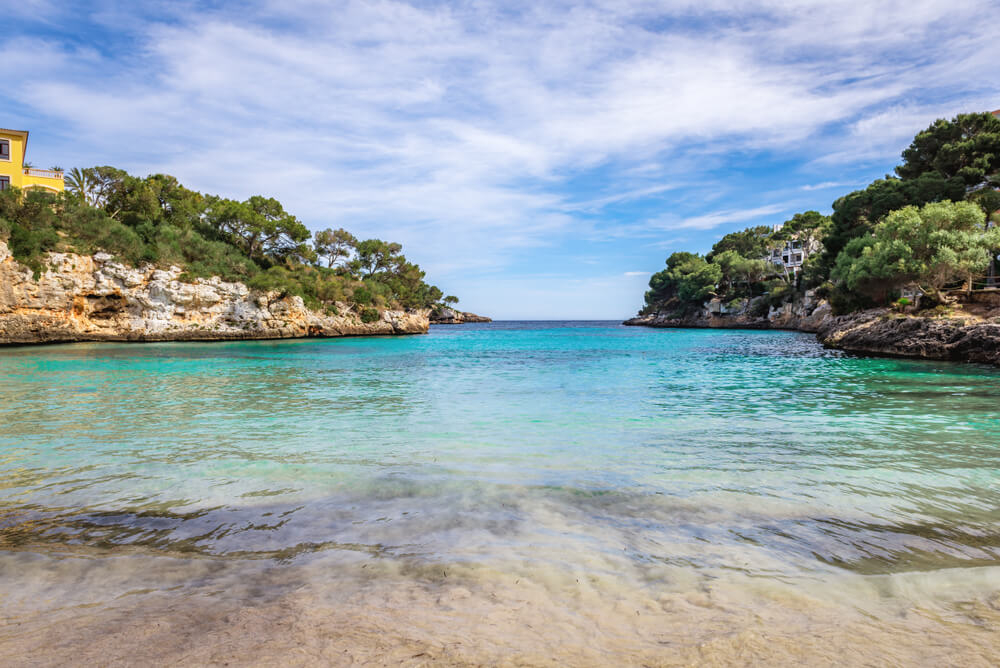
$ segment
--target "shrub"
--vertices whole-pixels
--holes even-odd
[[[362,310],[360,316],[363,323],[371,323],[377,321],[380,317],[377,309],[368,307]]]
[[[758,297],[751,300],[747,313],[752,317],[759,318],[766,317],[769,311],[770,305],[769,301],[766,298]]]

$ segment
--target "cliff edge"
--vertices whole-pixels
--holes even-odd
[[[939,311],[903,313],[884,308],[867,310],[836,317],[826,300],[817,300],[808,295],[805,299],[764,310],[757,303],[745,302],[728,308],[715,300],[706,303],[702,308],[683,312],[655,312],[626,320],[625,325],[671,328],[783,329],[814,333],[823,346],[859,354],[982,363],[1000,366],[1000,291],[988,290],[971,295],[966,303]]]
[[[427,333],[429,323],[427,311],[383,311],[375,321],[366,323],[346,304],[338,303],[336,313],[325,313],[307,309],[301,297],[253,290],[241,283],[224,282],[220,278],[183,280],[181,268],[130,267],[116,262],[104,252],[89,257],[70,253],[49,253],[44,270],[36,279],[31,269],[16,262],[6,244],[0,241],[0,344],[88,341],[195,341],[407,334]]]
[[[460,311],[446,307],[442,307],[432,311],[430,315],[430,324],[454,324],[477,323],[483,323],[492,322],[491,318],[479,315],[473,313]]]

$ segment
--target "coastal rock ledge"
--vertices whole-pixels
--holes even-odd
[[[165,270],[149,266],[134,268],[113,261],[112,257],[101,252],[89,257],[70,253],[49,253],[44,271],[36,280],[31,269],[15,261],[6,243],[0,242],[0,345],[84,341],[195,341],[408,334],[427,333],[429,323],[427,311],[384,311],[375,322],[366,323],[346,304],[338,303],[336,316],[308,309],[300,297],[253,290],[243,284],[223,281],[218,277],[180,281],[183,271],[176,266]]]
[[[492,322],[492,319],[488,317],[444,307],[433,310],[430,315],[430,324],[455,324],[478,323],[485,323]]]
[[[824,346],[858,354],[970,362],[1000,366],[1000,291],[983,291],[949,315],[937,317],[898,313],[885,308],[868,310],[842,316],[834,316],[830,307],[824,300],[806,300],[771,309],[764,315],[751,316],[752,304],[728,312],[709,302],[702,310],[679,317],[668,313],[653,313],[626,320],[625,325],[673,328],[783,329],[814,333]]]

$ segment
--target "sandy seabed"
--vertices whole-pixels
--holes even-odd
[[[412,564],[397,560],[313,558],[286,564],[152,558],[132,554],[115,557],[7,555],[2,559],[5,589],[14,568],[26,574],[21,592],[6,590],[0,652],[5,666],[126,665],[234,666],[395,665],[600,666],[768,665],[859,666],[863,665],[992,666],[1000,664],[1000,591],[995,567],[885,576],[845,575],[842,579],[789,582],[739,575],[709,579],[675,567],[651,568],[640,574],[475,565]],[[152,587],[132,589],[145,576]]]

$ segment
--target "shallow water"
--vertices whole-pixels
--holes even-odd
[[[810,336],[784,332],[651,330],[606,323],[498,323],[435,328],[420,337],[197,344],[85,345],[0,350],[0,652],[5,664],[122,663],[502,663],[542,665],[801,663],[840,665],[873,663],[994,665],[1000,661],[1000,371],[968,365],[860,358],[824,350]]]

